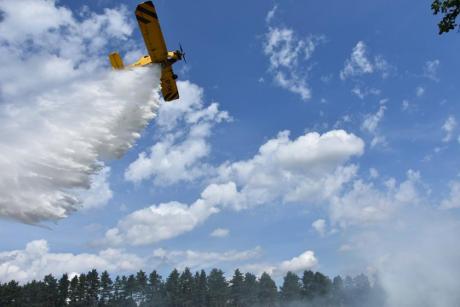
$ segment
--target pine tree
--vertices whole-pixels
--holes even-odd
[[[180,295],[179,278],[179,274],[177,270],[178,269],[174,269],[167,278],[165,286],[166,294],[166,305],[169,307],[176,307],[180,306],[180,302],[178,299]]]
[[[181,306],[187,307],[192,306],[193,306],[193,296],[195,288],[194,280],[191,272],[189,268],[185,268],[185,269],[181,274],[179,278],[180,296],[180,300]]]
[[[147,299],[147,277],[146,273],[141,270],[136,274],[136,290],[135,301],[141,304],[143,304]]]
[[[328,277],[319,272],[315,272],[313,280],[314,280],[314,296],[321,297],[326,297],[329,295],[331,288],[332,283]]]
[[[271,279],[270,275],[265,272],[260,276],[259,282],[258,297],[260,305],[269,307],[276,306],[277,294],[277,288],[275,282]]]
[[[63,274],[60,280],[59,279],[58,290],[58,306],[66,306],[67,304],[67,300],[69,296],[69,285],[70,283],[68,278],[68,274]]]
[[[211,270],[211,271],[208,277],[209,306],[214,307],[224,307],[228,299],[228,293],[227,289],[228,285],[225,279],[223,271],[215,268]]]
[[[281,297],[283,301],[288,303],[290,302],[299,301],[301,297],[301,293],[302,287],[301,288],[300,278],[295,274],[291,272],[287,272],[286,276],[284,278],[283,284],[281,288]]]
[[[79,279],[77,275],[76,275],[71,279],[69,289],[69,306],[75,307],[73,306],[78,306],[79,298]]]
[[[135,295],[134,294],[137,288],[136,279],[132,273],[131,275],[129,275],[124,284],[125,286],[125,304],[128,305],[133,305],[133,304],[135,300],[134,299]]]
[[[101,274],[100,283],[100,296],[99,301],[101,306],[107,306],[109,303],[111,299],[112,295],[111,296],[113,283],[108,272],[104,270]]]
[[[258,284],[257,279],[255,275],[250,273],[246,273],[244,277],[243,288],[243,306],[248,307],[254,306],[257,303],[258,299]]]
[[[17,282],[13,280],[3,285],[2,297],[0,300],[0,306],[19,306],[20,302],[21,294],[21,288]]]
[[[148,306],[155,307],[165,306],[164,305],[164,287],[162,279],[162,278],[155,270],[149,275],[149,279],[147,295],[147,302]]]
[[[333,278],[332,287],[332,301],[334,306],[342,306],[344,303],[344,282],[340,275]]]
[[[87,286],[86,300],[87,306],[92,307],[93,307],[97,306],[98,302],[98,298],[100,283],[99,277],[98,273],[96,269],[92,269],[94,270],[89,271],[86,276]]]
[[[244,294],[244,279],[243,274],[238,270],[240,269],[236,269],[232,278],[230,282],[230,306],[239,307],[243,306]]]
[[[58,306],[58,284],[56,278],[55,279],[53,275],[50,274],[45,276],[43,281],[45,286],[44,290],[46,294],[46,305],[50,307]]]
[[[195,281],[195,292],[193,301],[195,306],[199,307],[203,307],[208,306],[208,288],[206,272],[202,269],[200,273],[196,272],[194,279]]]
[[[124,297],[124,288],[122,280],[120,277],[121,276],[116,276],[115,281],[113,287],[113,296],[112,303],[114,304],[118,304],[123,301]]]
[[[84,306],[88,305],[87,292],[87,283],[86,276],[85,274],[81,274],[78,279],[78,302],[81,303],[77,306]]]
[[[309,301],[313,300],[314,294],[314,273],[310,270],[306,271],[304,271],[302,278],[302,298],[305,300]]]

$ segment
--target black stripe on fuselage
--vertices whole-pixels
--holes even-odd
[[[136,14],[136,17],[138,21],[143,23],[146,24],[150,23],[151,21]]]
[[[147,1],[143,3],[142,4],[150,6],[153,8],[154,8],[153,2],[151,1]]]
[[[137,11],[139,11],[156,19],[158,19],[158,18],[157,14],[153,11],[142,6],[138,6],[137,9]]]

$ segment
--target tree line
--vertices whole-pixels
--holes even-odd
[[[319,272],[306,271],[300,276],[291,272],[286,273],[279,289],[269,274],[264,273],[258,278],[252,273],[243,273],[237,269],[230,280],[226,280],[224,273],[221,269],[212,269],[208,274],[203,270],[193,273],[187,268],[180,272],[175,268],[165,280],[155,270],[149,274],[142,271],[126,276],[117,276],[113,281],[107,270],[100,274],[94,269],[86,273],[70,277],[67,273],[58,279],[51,274],[46,276],[40,281],[35,280],[21,285],[13,280],[6,283],[0,283],[0,306],[56,307],[61,306],[82,307],[92,306],[129,307],[133,306],[150,307],[238,307],[317,306],[325,307],[346,306],[356,307],[372,306],[376,307],[384,305],[384,294],[378,283],[370,283],[368,277],[362,274],[352,278],[348,276],[344,278],[337,276],[331,279]]]

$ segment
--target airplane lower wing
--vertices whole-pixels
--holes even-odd
[[[162,69],[161,82],[161,90],[165,101],[169,101],[174,100],[179,98],[179,94],[177,86],[175,79],[175,76],[173,72],[172,67],[169,65]]]
[[[160,26],[156,10],[151,0],[146,2],[139,4],[136,8],[135,12],[138,23],[146,46],[150,57],[153,63],[161,63],[167,60],[167,49],[166,45]]]

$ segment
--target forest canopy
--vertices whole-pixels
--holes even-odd
[[[208,274],[203,270],[193,273],[187,267],[180,273],[176,268],[164,279],[155,270],[148,274],[142,271],[126,276],[116,276],[114,281],[106,270],[100,274],[94,269],[86,273],[70,277],[65,273],[58,279],[51,274],[44,277],[42,281],[32,281],[22,285],[13,280],[0,285],[0,306],[45,306],[49,307],[66,306],[78,307],[95,306],[128,307],[132,306],[173,307],[245,307],[262,306],[266,307],[285,306],[319,306],[323,307],[344,306],[369,306],[378,307],[384,305],[384,294],[378,282],[370,283],[368,277],[362,274],[353,278],[348,276],[344,278],[337,276],[332,279],[319,272],[306,271],[300,276],[289,271],[285,276],[279,289],[269,274],[264,273],[258,278],[253,273],[242,273],[239,269],[235,270],[231,279],[227,280],[222,270],[214,268]]]

